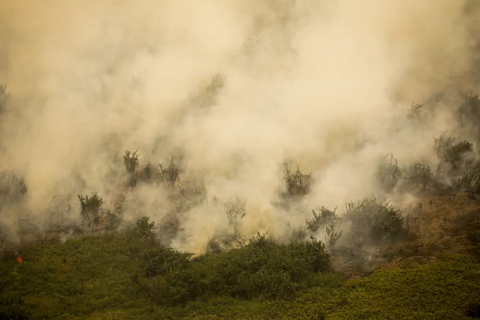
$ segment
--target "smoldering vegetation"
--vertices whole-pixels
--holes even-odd
[[[3,71],[5,82],[0,88],[0,243],[2,251],[13,251],[26,244],[64,241],[73,238],[119,230],[129,230],[140,223],[155,223],[147,229],[162,246],[189,253],[188,258],[223,252],[265,241],[260,235],[277,244],[321,242],[330,254],[357,254],[359,259],[367,258],[370,249],[411,236],[406,221],[409,208],[419,198],[432,195],[466,193],[475,202],[480,192],[480,144],[479,52],[476,44],[478,8],[470,1],[444,2],[437,6],[431,0],[422,5],[397,1],[387,6],[372,0],[360,7],[352,1],[321,2],[307,1],[266,2],[263,6],[251,2],[215,1],[205,8],[193,3],[190,8],[167,0],[159,4],[141,1],[136,4],[112,1],[84,2],[75,13],[57,1],[51,1],[51,7],[40,13],[34,3],[24,12],[14,4],[2,7]],[[171,17],[161,12],[185,13],[185,17]],[[98,8],[98,16],[87,18],[85,13]],[[148,273],[160,272],[153,265]],[[440,55],[437,41],[443,45]]]

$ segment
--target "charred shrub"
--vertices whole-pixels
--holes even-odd
[[[336,229],[336,224],[332,222],[332,223],[328,225],[324,228],[326,233],[324,238],[326,245],[329,250],[333,250],[338,240],[342,237],[343,231],[342,229],[339,233]]]
[[[467,140],[457,142],[456,138],[451,137],[447,137],[444,132],[440,137],[434,139],[434,149],[439,160],[440,161],[439,170],[446,173],[450,173],[455,170],[460,168],[465,161],[466,155],[472,152],[473,148],[473,144]]]
[[[411,123],[415,125],[420,124],[425,120],[425,115],[423,111],[423,105],[421,104],[412,103],[411,107],[408,109],[407,114],[407,118]]]
[[[23,201],[28,191],[24,178],[19,176],[12,172],[13,173],[4,173],[0,174],[0,206],[6,204],[14,204]]]
[[[291,171],[286,164],[285,167],[285,172],[284,179],[286,186],[286,192],[285,197],[293,199],[302,197],[308,194],[310,191],[311,186],[313,181],[312,180],[311,174],[303,174],[297,166],[296,171]]]
[[[173,157],[170,160],[169,164],[166,166],[162,165],[164,164],[159,164],[160,171],[159,173],[160,181],[166,182],[169,186],[173,188],[178,181],[179,183],[181,171],[180,167],[176,164]]]
[[[407,168],[403,170],[404,173],[402,181],[402,189],[409,192],[421,191],[425,191],[428,186],[432,183],[433,179],[433,175],[430,166],[426,164],[423,164],[419,162],[415,162],[415,163],[411,165]]]
[[[318,211],[312,210],[313,217],[311,220],[307,220],[306,225],[307,223],[307,230],[314,232],[321,228],[322,227],[332,223],[338,219],[338,217],[336,214],[337,207],[332,211],[324,207],[321,207]]]
[[[378,243],[385,240],[398,238],[404,234],[405,230],[403,222],[402,212],[393,208],[389,203],[383,204],[378,203],[375,197],[366,198],[361,201],[346,203],[346,213],[345,218],[351,222],[351,236],[361,241],[370,241],[374,243]]]
[[[471,199],[475,199],[475,194],[476,194],[480,193],[480,165],[478,165],[473,168],[464,172],[463,176],[459,179],[459,184],[462,189],[462,191],[466,192],[469,198]]]
[[[124,156],[123,157],[125,168],[128,175],[128,180],[127,184],[129,188],[134,188],[136,187],[138,178],[137,169],[139,165],[139,155],[137,151],[132,152],[127,150]]]
[[[470,92],[463,96],[463,101],[460,105],[457,110],[457,116],[459,123],[463,126],[474,124],[478,126],[478,122],[480,119],[480,98],[479,94],[475,94]]]
[[[2,84],[4,85],[0,85],[0,113],[5,110],[7,104],[8,98],[7,88],[7,84]]]
[[[375,174],[375,178],[377,182],[380,186],[386,193],[391,192],[402,178],[402,171],[398,165],[397,161],[391,153],[390,155],[386,156],[379,165]]]

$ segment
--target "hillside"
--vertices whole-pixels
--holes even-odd
[[[480,319],[480,2],[476,0],[363,0],[211,0],[207,1],[147,0],[87,0],[74,2],[62,0],[0,0],[0,319],[233,319]]]

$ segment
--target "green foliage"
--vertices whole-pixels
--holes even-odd
[[[145,276],[150,277],[160,275],[164,276],[180,270],[184,270],[190,267],[190,263],[189,259],[191,258],[192,254],[188,253],[180,252],[173,249],[160,246],[158,246],[153,248],[145,250],[142,254],[144,266]]]
[[[152,231],[155,227],[155,222],[149,222],[150,218],[145,216],[136,221],[136,229],[135,229],[139,234],[140,236],[144,237],[148,237],[152,235]]]
[[[321,273],[329,271],[331,267],[330,257],[326,251],[324,244],[313,238],[306,242],[293,242],[287,245],[279,245],[259,234],[243,247],[226,252],[202,257],[190,262],[191,254],[180,252],[160,246],[148,250],[143,253],[144,274],[149,277],[157,276],[150,283],[156,283],[145,290],[156,303],[167,304],[182,304],[204,297],[219,296],[228,296],[240,299],[251,299],[255,298],[270,299],[286,299],[294,297],[298,292],[316,284],[321,277]]]
[[[348,291],[345,297],[345,305],[326,315],[328,319],[453,319],[469,319],[467,315],[469,306],[477,302],[480,295],[480,273],[478,272],[480,265],[468,256],[456,256],[446,261],[433,264],[420,266],[414,265],[407,269],[388,269],[378,270],[367,278],[351,282],[347,286]]]
[[[288,165],[285,165],[285,171],[284,180],[286,184],[286,197],[293,199],[305,196],[310,192],[310,188],[313,182],[312,179],[311,174],[303,174],[297,166],[296,171],[292,172],[288,167]]]
[[[194,263],[200,272],[206,274],[206,290],[218,295],[227,295],[235,298],[246,299],[258,298],[269,299],[283,299],[292,298],[300,290],[314,285],[323,272],[329,271],[331,267],[331,261],[323,243],[313,238],[305,242],[294,241],[286,245],[276,244],[264,235],[257,234],[256,238],[252,238],[246,246],[220,254],[205,257]]]
[[[134,245],[137,251],[148,251],[153,248],[140,237],[136,227],[130,230],[69,240],[65,244],[25,247],[18,252],[25,260],[19,265],[13,256],[10,261],[0,262],[0,314],[5,319],[61,319],[290,319],[421,319],[467,319],[475,314],[480,294],[480,264],[467,256],[455,256],[445,261],[423,266],[413,265],[406,269],[382,269],[364,279],[345,282],[340,276],[327,272],[316,273],[308,270],[323,269],[324,263],[315,264],[323,254],[323,248],[309,242],[278,246],[264,236],[257,236],[245,247],[221,254],[202,257],[192,261],[184,261],[174,270],[163,272],[167,277],[161,275],[144,277],[145,264],[144,255],[135,255],[129,248]],[[290,299],[268,299],[285,296]],[[158,248],[156,254],[165,252]]]
[[[388,203],[383,204],[377,203],[376,197],[370,197],[357,202],[358,203],[352,202],[346,204],[346,210],[345,219],[351,222],[350,236],[357,241],[373,241],[375,244],[385,240],[398,238],[406,232],[403,222],[402,211],[395,209]]]

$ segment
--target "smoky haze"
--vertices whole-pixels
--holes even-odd
[[[182,155],[181,183],[202,185],[205,200],[179,215],[181,229],[170,244],[176,248],[202,254],[213,237],[230,232],[224,208],[211,199],[215,196],[221,204],[235,197],[246,199],[246,214],[238,230],[245,238],[262,231],[283,239],[319,206],[333,207],[381,192],[371,179],[380,156],[391,153],[403,164],[422,159],[434,164],[431,139],[453,126],[449,105],[431,99],[440,92],[455,100],[458,92],[479,89],[469,80],[473,59],[477,19],[476,7],[466,0],[381,0],[294,1],[212,0],[207,1],[149,0],[68,0],[4,0],[0,5],[0,82],[8,83],[9,109],[0,118],[0,171],[15,171],[23,176],[28,186],[28,198],[22,208],[14,207],[1,212],[0,221],[15,230],[15,216],[21,210],[39,218],[55,197],[72,198],[73,219],[79,218],[76,195],[98,192],[109,206],[121,192],[122,157],[126,150],[139,150],[141,163],[167,163],[171,155]],[[176,209],[171,197],[177,192],[167,187],[142,186],[127,194],[123,214],[126,221],[147,215],[159,223]],[[314,183],[309,194],[293,207],[277,206],[283,186],[283,164],[286,159],[312,175]],[[431,120],[421,128],[411,126],[403,117],[412,102],[429,102]],[[377,142],[354,153],[353,145],[366,134]]]

